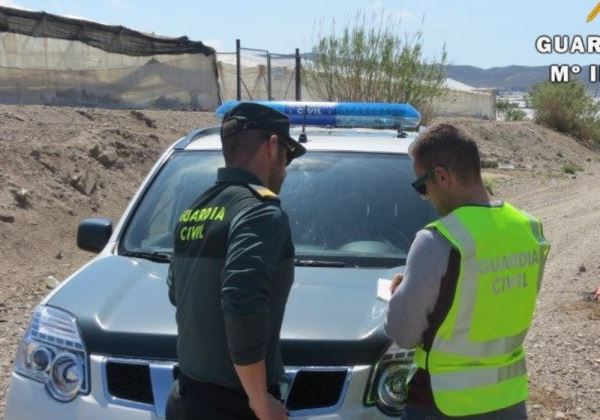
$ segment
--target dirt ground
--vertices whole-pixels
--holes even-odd
[[[0,417],[3,416],[7,387],[16,347],[27,325],[32,308],[47,294],[54,281],[49,276],[61,281],[92,256],[76,248],[75,235],[79,220],[93,216],[110,217],[116,222],[145,174],[168,145],[194,128],[214,124],[214,116],[207,113],[147,110],[139,112],[34,106],[0,106]],[[552,246],[534,324],[527,339],[527,348],[532,394],[529,406],[531,418],[600,418],[600,303],[590,300],[591,292],[600,282],[600,156],[567,137],[529,122],[509,123],[454,118],[441,120],[458,124],[478,139],[484,160],[486,181],[496,197],[505,199],[540,217]],[[575,170],[573,175],[564,172]]]

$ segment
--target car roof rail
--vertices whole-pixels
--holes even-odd
[[[198,139],[211,135],[215,134],[220,133],[220,126],[215,126],[213,127],[203,128],[195,130],[191,132],[186,136],[177,142],[174,147],[175,150],[182,150],[186,148],[190,143]]]

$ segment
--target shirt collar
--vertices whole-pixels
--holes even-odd
[[[264,186],[257,176],[250,172],[246,170],[239,168],[228,167],[224,168],[219,168],[217,175],[217,182],[236,183],[253,184],[257,185]]]

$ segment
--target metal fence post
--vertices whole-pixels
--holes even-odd
[[[237,100],[240,101],[241,99],[241,44],[239,39],[236,39],[236,65],[237,79],[236,77]]]
[[[296,48],[295,53],[296,69],[295,73],[296,77],[296,101],[301,101],[301,66],[299,48]]]
[[[272,80],[271,69],[272,71],[271,62],[271,55],[268,51],[267,54],[267,97],[269,101],[273,100],[272,93]]]

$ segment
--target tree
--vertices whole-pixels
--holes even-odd
[[[429,62],[423,58],[423,32],[420,30],[412,34],[398,35],[401,20],[383,11],[370,14],[359,12],[338,32],[334,18],[329,34],[325,34],[320,29],[317,36],[318,40],[312,49],[313,60],[307,63],[304,71],[307,87],[323,100],[334,101],[408,102],[425,114],[430,109],[433,99],[441,97],[445,92],[444,86],[447,55],[444,45],[439,60]]]

